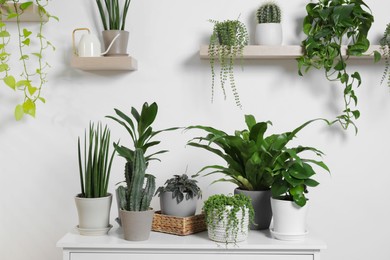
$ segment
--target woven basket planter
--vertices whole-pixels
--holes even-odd
[[[178,217],[169,215],[165,215],[161,214],[161,211],[156,211],[153,218],[152,231],[167,233],[177,235],[183,236],[192,234],[206,230],[205,215],[203,214],[187,217]]]

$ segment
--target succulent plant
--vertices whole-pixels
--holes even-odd
[[[191,198],[197,197],[198,199],[201,198],[202,193],[200,188],[198,187],[197,182],[196,180],[188,178],[189,177],[185,174],[181,174],[183,175],[174,175],[174,177],[170,179],[169,179],[165,182],[165,186],[162,186],[158,188],[155,195],[162,196],[160,195],[164,192],[172,192],[172,199],[176,198],[177,203],[179,203],[183,200],[185,195],[186,200],[193,199]]]
[[[274,2],[267,2],[265,3],[259,7],[256,13],[257,21],[259,24],[262,23],[280,23],[281,21],[281,10],[279,6]]]

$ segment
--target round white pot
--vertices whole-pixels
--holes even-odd
[[[179,203],[177,203],[176,198],[172,198],[173,193],[171,192],[163,192],[160,196],[160,201],[161,213],[165,215],[169,215],[181,217],[186,217],[195,215],[197,203],[197,199],[195,198],[187,200],[184,195],[184,199]]]
[[[306,220],[308,208],[308,203],[303,207],[298,206],[294,202],[290,201],[282,200],[271,198],[271,204],[273,215],[273,228],[271,228],[271,232],[274,237],[281,240],[300,240],[304,239],[307,232],[306,224]]]
[[[281,45],[282,43],[282,27],[280,23],[262,23],[256,25],[255,42],[258,45]]]
[[[153,217],[154,213],[153,209],[143,211],[132,211],[120,210],[120,217],[124,234],[124,239],[130,241],[141,241],[148,240],[151,232]]]
[[[77,209],[78,214],[79,222],[78,228],[88,230],[102,230],[108,228],[110,225],[110,211],[112,200],[112,196],[110,193],[108,196],[99,198],[82,198],[78,196],[75,197],[75,201]]]
[[[236,217],[238,221],[237,228],[238,226],[237,236],[235,236],[234,231],[232,227],[228,225],[228,213],[224,213],[220,220],[217,215],[218,214],[213,214],[214,220],[212,225],[208,225],[208,235],[211,240],[218,242],[229,243],[233,243],[245,241],[247,239],[249,230],[249,210],[245,208],[245,215],[243,218],[243,211],[242,209],[236,213]]]

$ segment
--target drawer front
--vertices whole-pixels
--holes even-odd
[[[118,252],[109,253],[105,253],[70,253],[70,260],[150,260],[154,259],[163,260],[236,260],[241,259],[245,256],[245,260],[313,260],[314,256],[311,254],[303,255],[293,254],[289,255],[281,254],[247,254],[243,255],[237,254],[195,254],[143,254],[117,253]]]

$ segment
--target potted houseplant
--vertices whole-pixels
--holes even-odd
[[[181,175],[174,175],[174,177],[169,179],[165,182],[165,186],[159,187],[156,192],[160,198],[160,205],[162,214],[175,216],[182,217],[187,217],[195,215],[197,205],[197,201],[202,195],[201,189],[197,186],[197,181],[189,178],[185,173]]]
[[[110,131],[105,125],[104,130],[101,123],[99,122],[95,128],[94,124],[90,123],[89,128],[89,134],[85,133],[84,139],[84,151],[82,152],[80,137],[78,140],[78,152],[79,172],[81,189],[81,193],[75,197],[75,201],[78,213],[79,221],[78,229],[81,235],[101,235],[107,233],[111,226],[109,222],[110,211],[112,199],[112,195],[107,192],[110,175],[111,167],[115,151],[110,155]]]
[[[230,86],[237,106],[241,108],[242,107],[236,87],[234,76],[234,68],[236,57],[242,57],[244,46],[248,45],[249,39],[248,33],[245,25],[238,20],[228,20],[222,21],[208,20],[214,24],[212,35],[210,37],[208,52],[210,58],[210,62],[212,78],[212,101],[214,97],[215,74],[215,61],[218,60],[220,64],[220,83],[225,99],[226,99],[225,81],[229,78],[230,82]]]
[[[320,0],[315,3],[307,3],[306,8],[307,13],[303,23],[303,30],[307,37],[302,43],[304,54],[297,59],[298,63],[299,73],[301,76],[311,68],[324,69],[326,78],[331,81],[338,81],[344,86],[343,97],[344,110],[341,115],[337,116],[335,122],[339,122],[342,128],[346,129],[351,125],[355,126],[355,131],[358,131],[354,121],[360,117],[360,110],[354,109],[359,101],[354,90],[361,85],[361,78],[359,72],[356,71],[352,73],[347,70],[347,61],[349,56],[361,56],[368,50],[370,43],[367,37],[374,19],[369,8],[365,2],[361,0],[357,1],[353,0]],[[347,44],[347,56],[343,57],[343,44]],[[375,51],[375,59],[380,59],[380,54]]]
[[[256,28],[255,43],[259,45],[282,45],[282,37],[281,14],[281,10],[279,6],[274,2],[266,2],[257,9],[256,16],[257,21]]]
[[[131,171],[133,171],[135,157],[134,157],[136,149],[141,149],[145,158],[146,168],[151,160],[160,160],[155,156],[167,152],[167,150],[162,150],[149,154],[147,154],[149,148],[154,147],[160,143],[160,141],[156,141],[152,138],[163,132],[177,129],[177,127],[170,128],[156,131],[151,127],[156,118],[158,111],[158,106],[155,102],[149,105],[146,101],[142,107],[141,111],[139,111],[133,107],[131,109],[131,116],[127,115],[118,109],[114,109],[117,116],[106,116],[115,121],[125,128],[130,137],[132,143],[130,147],[114,143],[114,147],[118,154],[120,156],[126,159],[125,170],[125,176],[131,176]],[[117,199],[118,205],[118,212],[120,208],[119,198]],[[120,217],[116,220],[121,224]],[[127,184],[129,181],[125,180]]]
[[[47,80],[47,74],[50,66],[46,61],[45,54],[48,49],[55,50],[55,48],[52,44],[46,37],[44,31],[47,23],[52,19],[59,20],[56,16],[51,15],[47,10],[50,1],[31,0],[22,2],[18,0],[0,0],[0,14],[2,21],[0,27],[0,36],[2,40],[2,44],[0,44],[0,65],[1,79],[6,86],[19,93],[24,97],[22,102],[15,107],[14,114],[16,120],[21,120],[25,114],[34,118],[36,114],[37,104],[45,102],[42,91]],[[7,28],[7,21],[12,21],[16,22],[16,38],[11,37],[11,33]],[[32,23],[23,23],[25,14],[32,16],[31,14],[35,14],[34,20],[38,26],[30,26]],[[19,72],[15,70],[16,66],[22,68]],[[18,47],[13,50],[14,45]]]
[[[249,232],[249,224],[253,221],[254,213],[250,198],[242,194],[236,194],[232,196],[227,196],[222,194],[218,194],[209,197],[204,203],[203,210],[205,214],[209,238],[214,241],[226,243],[234,243],[244,241],[246,240]]]
[[[386,79],[388,87],[390,87],[390,70],[389,72],[390,60],[390,23],[388,24],[387,24],[384,34],[380,41],[380,46],[382,54],[382,58],[383,56],[385,60],[385,68],[381,81],[381,85]]]
[[[280,163],[280,169],[274,177],[274,181],[271,188],[272,196],[271,203],[273,214],[273,228],[271,228],[271,232],[275,238],[283,240],[300,240],[304,238],[307,233],[306,227],[307,203],[307,199],[305,195],[308,191],[308,187],[316,187],[319,183],[311,178],[317,173],[309,163],[313,163],[329,172],[327,165],[323,162],[301,158],[298,154],[302,147],[289,148],[289,153],[285,153],[285,158]],[[314,148],[309,149],[319,157],[324,154],[321,151]]]
[[[228,134],[223,131],[207,126],[191,126],[187,129],[200,129],[206,131],[207,135],[203,137],[195,137],[188,142],[188,145],[204,149],[217,155],[223,159],[227,165],[212,165],[206,166],[200,170],[198,175],[206,171],[207,175],[212,174],[221,173],[228,177],[219,179],[215,182],[224,181],[232,182],[238,186],[234,193],[242,193],[251,197],[255,213],[254,225],[250,229],[268,229],[271,221],[272,215],[270,201],[271,193],[270,189],[274,181],[274,177],[281,170],[281,166],[285,164],[289,154],[292,150],[286,146],[300,130],[315,121],[324,119],[316,119],[308,121],[298,127],[292,131],[279,134],[265,135],[267,130],[268,126],[272,124],[270,121],[264,122],[257,122],[253,115],[245,115],[246,129],[240,131],[238,130],[232,135]],[[293,150],[297,153],[307,151],[317,151],[310,147],[298,147]]]
[[[129,32],[125,30],[126,22],[127,15],[131,0],[126,0],[122,1],[118,0],[105,0],[104,2],[101,0],[96,0],[97,5],[104,29],[102,33],[105,49],[107,49],[111,42],[115,39],[118,34],[120,35],[118,39],[114,42],[112,46],[106,55],[109,56],[120,56],[127,55],[127,48],[128,44]],[[123,3],[123,5],[120,4]]]

